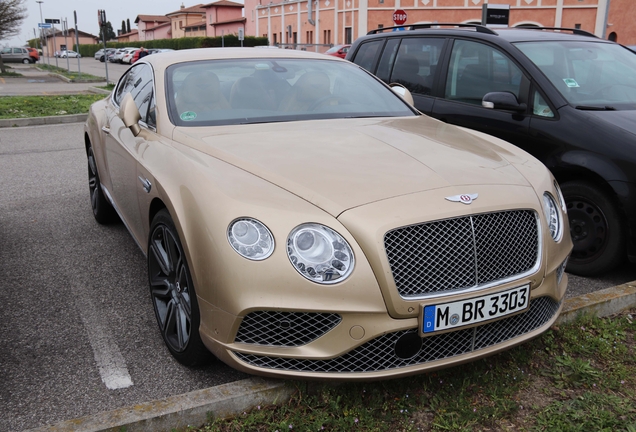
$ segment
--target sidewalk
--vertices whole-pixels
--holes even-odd
[[[73,83],[67,82],[56,76],[52,76],[48,71],[41,71],[28,65],[15,65],[11,64],[12,71],[20,73],[23,77],[0,77],[0,96],[16,96],[39,95],[71,94],[86,93],[90,93],[92,88],[96,86],[102,86],[106,84],[105,78],[103,83]]]

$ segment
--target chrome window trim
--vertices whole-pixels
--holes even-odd
[[[537,226],[538,242],[537,248],[538,248],[537,258],[533,267],[527,271],[514,276],[494,281],[484,284],[476,285],[468,288],[431,293],[414,296],[402,296],[397,289],[397,285],[393,277],[393,272],[390,273],[393,281],[393,286],[396,290],[401,298],[406,301],[418,301],[427,300],[435,298],[445,298],[456,295],[477,292],[493,287],[506,284],[526,278],[535,273],[540,269],[543,255],[543,248],[544,242],[540,216],[535,209],[528,208],[524,209],[508,209],[504,211],[531,211],[534,215]],[[493,211],[482,213],[459,216],[455,218],[450,218],[440,219],[417,223],[403,226],[398,228],[402,228],[441,221],[482,215],[499,213],[502,211]],[[471,226],[474,234],[474,227],[472,217],[471,220]],[[397,228],[392,228],[385,233],[383,237],[389,232]]]

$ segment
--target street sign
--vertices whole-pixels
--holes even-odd
[[[241,41],[245,40],[244,39],[244,30],[243,28],[239,28],[238,31],[238,39]]]
[[[38,27],[41,28],[52,28],[52,24],[46,23],[38,23]]]
[[[393,16],[393,20],[396,25],[403,25],[407,20],[407,14],[404,10],[400,9],[394,11]]]
[[[54,24],[60,24],[60,19],[45,19],[45,23]]]

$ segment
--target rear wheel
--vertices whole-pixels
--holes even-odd
[[[29,64],[32,62],[29,59],[25,58],[22,61],[23,64]]]
[[[164,341],[170,352],[179,362],[187,366],[196,366],[208,363],[214,358],[204,345],[199,334],[200,316],[197,299],[186,258],[174,224],[168,212],[164,209],[157,213],[152,222],[148,248],[148,267],[150,291],[156,318]]]
[[[105,196],[102,190],[96,163],[92,147],[92,145],[89,145],[87,153],[88,163],[88,170],[89,188],[91,204],[94,216],[97,222],[101,224],[106,224],[112,222],[116,219],[116,214],[112,206]]]
[[[590,183],[580,182],[565,182],[561,187],[567,205],[570,231],[573,242],[573,250],[567,266],[567,271],[571,273],[586,276],[598,275],[613,269],[624,261],[626,254],[626,245],[625,240],[626,232],[623,221],[615,203],[608,195]]]

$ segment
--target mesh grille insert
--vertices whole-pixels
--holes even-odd
[[[398,228],[388,232],[384,239],[387,256],[399,294],[404,298],[408,298],[448,291],[467,289],[509,278],[529,272],[539,260],[539,231],[536,213],[531,210],[516,210],[512,211],[482,214],[453,219],[449,219]]]
[[[451,357],[492,346],[530,332],[547,323],[557,312],[561,304],[548,297],[541,297],[532,301],[530,308],[527,312],[477,327],[423,338],[422,347],[416,355],[407,359],[398,357],[395,352],[395,344],[405,333],[417,333],[416,329],[400,331],[383,335],[370,341],[339,357],[327,360],[313,360],[264,356],[234,352],[241,361],[253,366],[270,369],[293,371],[334,373],[343,372],[374,372],[421,364],[432,361]]]
[[[240,325],[235,341],[250,344],[291,347],[304,345],[320,337],[338,325],[342,319],[340,315],[331,313],[308,313],[273,311],[256,311],[246,315]]]

